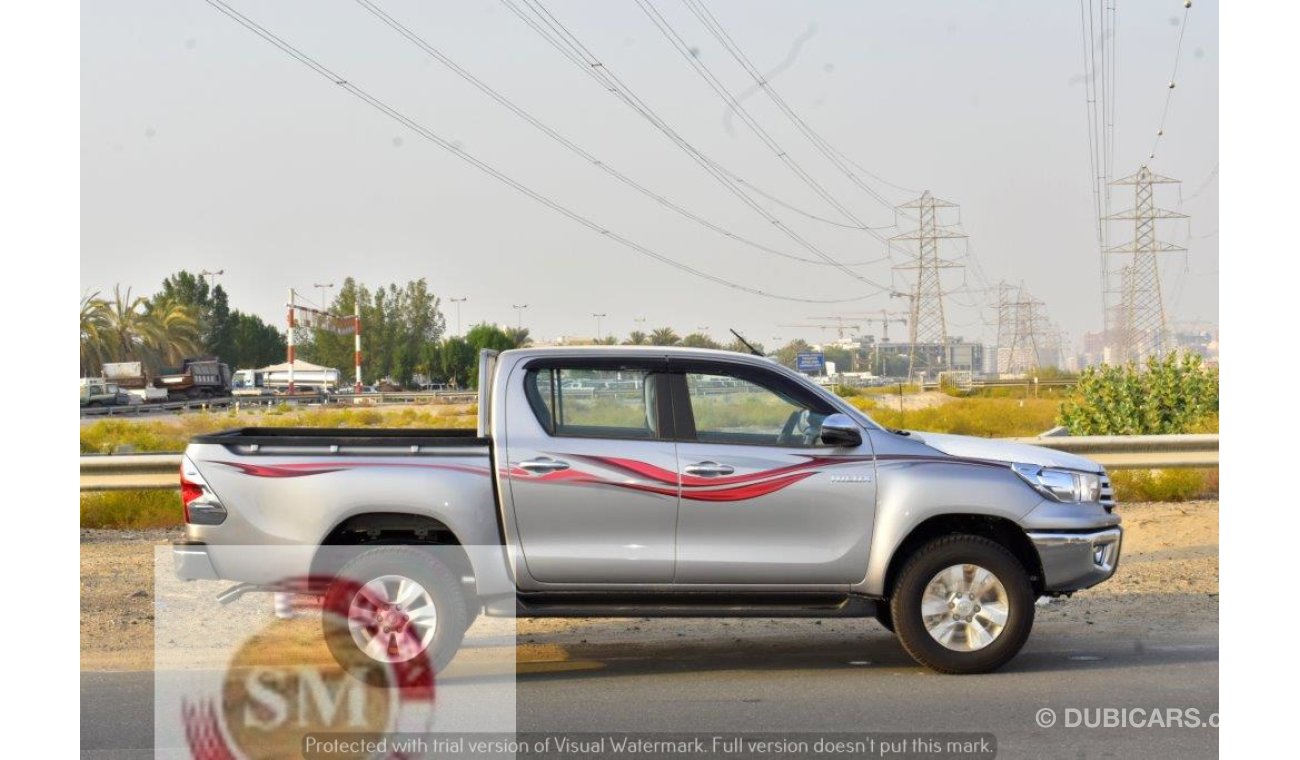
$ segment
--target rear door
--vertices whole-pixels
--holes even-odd
[[[678,525],[676,582],[683,584],[848,584],[863,579],[875,512],[875,466],[868,438],[860,447],[830,447],[820,442],[820,422],[835,409],[824,399],[793,380],[763,367],[721,362],[674,362],[673,403],[680,410],[677,417],[678,457],[682,486]]]
[[[664,361],[657,360],[611,361],[594,358],[585,360],[539,359],[525,366],[520,379],[511,378],[506,464],[514,520],[527,573],[540,584],[583,585],[670,583],[673,577],[675,532],[679,489]]]

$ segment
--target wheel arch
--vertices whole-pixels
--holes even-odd
[[[337,547],[387,545],[444,546],[456,549],[439,553],[439,558],[448,563],[459,576],[477,579],[478,573],[460,538],[452,528],[441,520],[429,515],[378,508],[372,511],[364,511],[349,515],[336,523],[320,542],[312,559],[311,574],[313,578],[332,578],[353,553]]]
[[[899,573],[906,562],[918,548],[936,538],[953,535],[973,535],[987,538],[1006,548],[1026,569],[1035,595],[1041,595],[1044,588],[1044,575],[1041,560],[1036,549],[1022,528],[1012,520],[1000,516],[965,513],[946,513],[933,516],[916,525],[897,546],[891,555],[884,574],[881,590],[883,596],[890,597]]]

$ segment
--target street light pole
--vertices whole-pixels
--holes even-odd
[[[596,319],[597,335],[597,341],[600,342],[603,338],[601,320],[608,315],[604,313],[593,313],[592,316]]]
[[[314,283],[313,287],[317,288],[320,292],[320,302],[319,306],[322,311],[329,312],[329,307],[326,301],[325,290],[334,288],[334,284],[330,283],[323,284],[321,283]]]
[[[209,281],[209,291],[211,292],[215,287],[215,278],[224,274],[224,270],[211,271],[207,270],[202,270],[200,274],[201,277],[207,277]]]
[[[459,336],[463,336],[463,328],[461,320],[461,304],[468,300],[467,297],[456,297],[447,299],[452,303],[455,304],[457,320],[457,333]]]
[[[528,304],[524,304],[520,305],[511,305],[517,312],[517,329],[522,329],[522,314],[524,309],[528,308]]]

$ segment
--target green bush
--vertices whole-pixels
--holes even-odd
[[[1122,366],[1104,365],[1086,370],[1069,398],[1061,404],[1058,421],[1076,435],[1117,435],[1172,434],[1202,430],[1210,423],[1217,429],[1219,394],[1217,369],[1205,366],[1196,354],[1169,354],[1164,359],[1150,358],[1143,367],[1133,364]]]

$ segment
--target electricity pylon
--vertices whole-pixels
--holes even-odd
[[[912,210],[918,221],[917,228],[891,237],[889,241],[907,241],[915,245],[911,262],[893,267],[898,270],[916,270],[910,293],[906,294],[910,301],[909,328],[909,378],[921,363],[927,369],[941,369],[947,364],[948,342],[947,324],[944,309],[941,270],[951,268],[962,268],[961,264],[940,258],[940,240],[966,238],[965,234],[948,229],[938,223],[937,208],[956,208],[956,204],[936,198],[927,190],[921,197],[902,205],[899,210]],[[927,350],[918,357],[918,344],[937,344],[937,351]]]
[[[1119,304],[1108,327],[1108,339],[1118,363],[1140,362],[1149,356],[1161,357],[1170,347],[1157,254],[1187,250],[1181,246],[1156,239],[1156,220],[1186,218],[1185,214],[1156,207],[1154,201],[1154,184],[1175,184],[1180,181],[1152,173],[1144,164],[1135,174],[1113,181],[1112,185],[1134,186],[1135,203],[1133,208],[1108,215],[1106,220],[1133,220],[1134,236],[1131,241],[1106,248],[1106,253],[1115,256],[1118,261]]]

